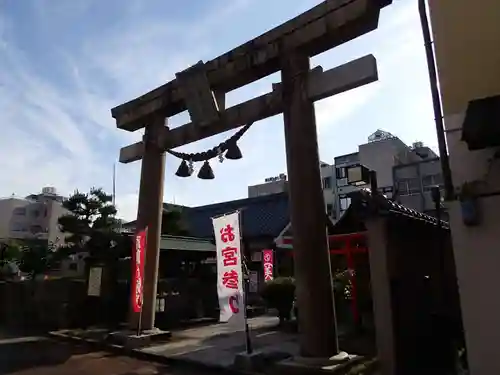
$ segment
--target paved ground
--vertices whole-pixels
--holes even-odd
[[[229,369],[233,367],[235,356],[240,353],[245,351],[245,337],[243,327],[235,327],[229,324],[211,324],[197,327],[172,331],[172,338],[166,342],[154,342],[150,346],[138,349],[138,351],[159,357],[164,357],[175,360],[219,368]],[[278,318],[271,316],[262,316],[249,319],[251,341],[254,349],[265,352],[274,352],[286,353],[293,356],[298,354],[298,335],[282,332],[276,328],[279,322]],[[89,329],[84,331],[76,330],[52,332],[52,334],[62,337],[69,336],[91,339],[98,341],[103,340],[108,331],[96,329],[96,330]]]
[[[237,354],[245,351],[245,335],[242,327],[237,328],[228,324],[214,324],[205,326],[181,330],[172,332],[172,340],[166,343],[153,345],[141,350],[145,352],[176,359],[197,362],[207,365],[229,368],[233,366],[234,360]],[[298,335],[278,331],[277,326],[279,321],[277,317],[263,316],[249,319],[250,332],[251,340],[254,350],[266,352],[283,352],[293,356],[298,354]]]
[[[217,368],[230,369],[234,368],[234,361],[237,354],[245,351],[245,337],[243,327],[235,327],[230,324],[222,324],[218,323],[190,328],[186,328],[172,331],[172,339],[165,342],[154,342],[150,345],[136,350],[156,357],[169,359]],[[275,316],[260,316],[249,319],[251,341],[254,350],[266,353],[273,353],[273,356],[295,356],[299,354],[298,335],[277,328],[279,321]],[[90,329],[86,330],[75,330],[52,332],[60,337],[70,336],[99,341],[103,341],[109,331],[100,329]],[[343,349],[353,353],[364,354],[363,352],[357,351],[344,347]]]
[[[173,375],[202,375],[202,373],[189,371],[185,368],[173,368],[150,362],[145,362],[127,357],[114,355],[109,353],[92,351],[87,347],[75,345],[38,337],[29,337],[25,338],[0,338],[0,374],[21,375],[122,375],[152,375],[156,374]]]

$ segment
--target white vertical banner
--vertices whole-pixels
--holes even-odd
[[[234,324],[239,328],[245,328],[245,308],[243,282],[240,223],[240,213],[238,211],[212,219],[216,241],[217,261],[217,287],[220,310],[220,321]]]

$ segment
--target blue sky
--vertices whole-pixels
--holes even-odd
[[[188,0],[181,2],[158,0],[0,0],[0,172],[0,196],[23,195],[39,191],[42,186],[54,186],[63,194],[100,185],[111,192],[113,163],[117,160],[120,147],[141,139],[141,132],[129,133],[117,130],[109,110],[173,78],[175,73],[202,59],[206,61],[237,46],[317,4],[319,0]],[[316,108],[321,160],[332,163],[335,156],[355,151],[378,127],[391,132],[409,144],[419,139],[436,150],[436,137],[416,0],[396,0],[394,4],[383,10],[378,30],[314,58],[312,63],[328,69],[369,53],[376,55],[379,66],[379,82],[318,102]],[[276,116],[253,125],[239,143],[245,158],[239,161],[212,162],[217,179],[205,182],[196,178],[181,179],[174,176],[178,161],[172,157],[167,157],[164,201],[189,205],[199,205],[245,197],[247,187],[286,170],[282,117]],[[139,182],[140,162],[117,166],[117,203],[121,216],[130,219],[135,217]],[[227,95],[229,106],[271,90],[271,84],[281,79],[276,74]],[[183,151],[204,151],[230,136],[231,132],[184,147]],[[186,115],[179,115],[169,121],[174,126],[187,122]]]

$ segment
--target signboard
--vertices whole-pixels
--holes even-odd
[[[274,265],[273,254],[273,250],[267,249],[266,250],[262,250],[263,265],[264,275],[264,281],[269,281],[273,280],[273,273]]]
[[[147,237],[147,229],[140,231],[134,236],[134,242],[132,254],[132,291],[131,295],[132,301],[132,307],[134,312],[139,312],[142,310],[143,300],[143,288],[144,272],[145,252]]]
[[[212,219],[216,242],[217,266],[217,287],[220,311],[220,321],[234,323],[238,326],[245,327],[245,311],[243,281],[240,227],[240,212],[235,212],[230,214],[225,215]]]
[[[89,271],[88,289],[87,293],[89,297],[90,296],[99,297],[101,294],[102,272],[102,268],[100,267],[92,267]]]

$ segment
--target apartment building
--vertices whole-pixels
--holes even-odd
[[[339,156],[335,158],[335,192],[336,200],[334,203],[334,218],[339,219],[350,204],[349,194],[355,191],[369,186],[350,186],[347,182],[347,174],[346,169],[353,166],[362,164],[371,170],[376,170],[378,189],[389,198],[392,198],[394,189],[393,168],[395,165],[418,161],[422,158],[416,154],[412,148],[407,145],[397,137],[388,132],[379,129],[368,137],[368,142],[358,146],[358,151],[354,153]]]
[[[64,235],[59,231],[58,218],[66,212],[62,205],[64,198],[56,193],[55,189],[51,187],[42,188],[42,193],[29,195],[25,198],[9,197],[0,200],[0,240],[16,239],[17,240],[43,240],[58,245],[64,243]]]

